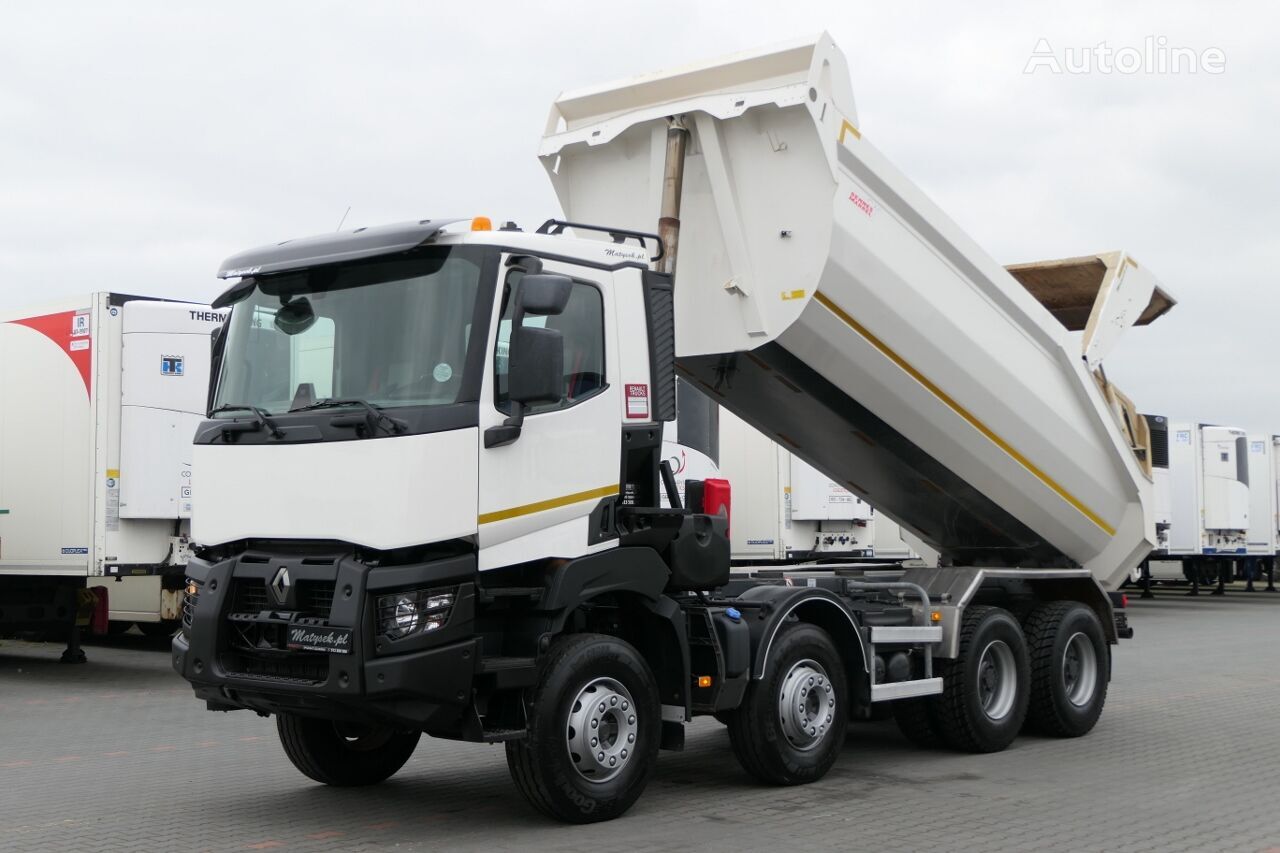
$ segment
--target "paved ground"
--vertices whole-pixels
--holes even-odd
[[[841,763],[819,784],[786,790],[756,786],[737,768],[723,728],[709,720],[693,726],[685,753],[663,753],[656,778],[632,812],[614,823],[574,828],[548,823],[526,807],[509,780],[501,748],[426,740],[402,773],[377,789],[335,790],[313,784],[290,767],[275,739],[273,724],[245,712],[209,714],[169,669],[164,648],[130,636],[89,649],[89,666],[59,667],[55,646],[13,641],[0,643],[0,848],[19,850],[335,850],[390,847],[502,850],[705,849],[976,850],[1280,850],[1280,815],[1271,804],[1280,785],[1280,740],[1273,731],[1280,681],[1273,653],[1280,649],[1280,596],[1233,591],[1224,598],[1191,599],[1166,591],[1155,601],[1134,602],[1131,617],[1138,636],[1118,649],[1110,700],[1097,730],[1081,741],[1024,738],[1002,755],[972,756],[914,749],[886,722],[852,727]]]

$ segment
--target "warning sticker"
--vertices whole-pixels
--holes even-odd
[[[118,470],[112,469],[108,471],[104,519],[105,531],[116,532],[120,530],[120,491],[118,475]],[[111,476],[114,471],[115,476]]]
[[[82,339],[80,340],[72,340],[69,344],[69,351],[73,352],[90,349],[90,341],[86,339]]]
[[[647,384],[625,384],[626,400],[626,419],[649,419],[649,396]]]

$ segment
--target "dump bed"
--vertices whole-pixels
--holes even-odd
[[[562,96],[553,107],[540,152],[568,219],[652,231],[658,222],[669,116],[681,116],[691,132],[685,166],[676,291],[677,360],[680,371],[731,410],[922,538],[954,565],[1085,566],[1105,585],[1116,585],[1152,546],[1151,483],[1117,415],[1118,409],[1075,339],[1034,293],[988,256],[870,143],[858,124],[844,56],[826,36]],[[1088,322],[1113,334],[1158,310],[1156,281],[1131,258],[1104,255]]]

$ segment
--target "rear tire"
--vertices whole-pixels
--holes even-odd
[[[802,622],[782,627],[775,638],[763,678],[750,684],[742,705],[730,716],[729,731],[733,751],[741,766],[754,777],[769,784],[792,785],[814,782],[826,774],[839,756],[845,738],[850,702],[844,664],[830,636],[819,627]]]
[[[277,729],[284,751],[296,768],[311,779],[324,784],[339,787],[365,786],[380,783],[397,772],[412,755],[421,736],[420,732],[399,730],[378,726],[365,726],[282,714],[277,716]]]
[[[1031,694],[1026,724],[1028,729],[1056,737],[1078,737],[1088,733],[1096,724],[1105,703],[1108,686],[1108,646],[1101,622],[1093,609],[1077,602],[1058,601],[1040,605],[1028,618],[1025,626],[1031,661]]]
[[[655,767],[661,734],[661,706],[656,682],[648,665],[632,645],[609,635],[579,634],[560,637],[548,652],[528,705],[528,731],[526,739],[505,744],[509,771],[520,793],[538,810],[553,818],[572,823],[590,823],[612,819],[624,813],[640,797]]]
[[[960,630],[958,657],[940,664],[944,688],[937,700],[935,721],[942,739],[953,748],[965,752],[985,753],[1003,750],[1017,737],[1026,716],[1030,692],[1030,669],[1026,640],[1018,621],[1005,609],[987,606],[971,606],[966,610]]]
[[[892,703],[893,716],[898,727],[902,734],[915,745],[922,748],[930,749],[940,747],[943,742],[934,719],[937,701],[936,696],[898,700]]]

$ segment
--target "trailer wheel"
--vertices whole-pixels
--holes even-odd
[[[978,753],[995,752],[1005,749],[1017,736],[1026,716],[1030,692],[1030,671],[1026,641],[1021,627],[1009,611],[991,606],[971,606],[965,613],[960,630],[958,657],[940,664],[944,688],[937,701],[935,722],[944,742],[958,750]]]
[[[1031,665],[1031,691],[1027,722],[1028,729],[1059,737],[1078,737],[1087,733],[1095,726],[1104,706],[1108,686],[1107,643],[1101,622],[1093,609],[1077,602],[1058,601],[1041,605],[1027,618],[1026,629]]]
[[[814,624],[796,623],[781,629],[775,638],[763,678],[750,684],[742,705],[730,716],[729,731],[733,751],[741,766],[754,777],[769,784],[792,785],[813,782],[825,775],[838,757],[843,744],[849,715],[849,698],[844,664],[830,636]]]
[[[612,819],[624,813],[642,793],[654,768],[660,741],[661,709],[656,681],[646,662],[630,644],[608,635],[578,634],[560,638],[548,652],[528,705],[528,737],[505,744],[509,771],[519,791],[535,808],[551,817],[571,823],[588,823]]]
[[[924,748],[935,748],[943,744],[935,719],[937,701],[935,697],[924,697],[898,700],[891,703],[894,719],[901,733],[915,745]]]
[[[282,714],[277,716],[277,730],[284,751],[296,768],[309,778],[327,785],[339,787],[365,786],[380,783],[397,772],[413,754],[420,738],[420,732],[399,730],[381,726],[369,726]]]

